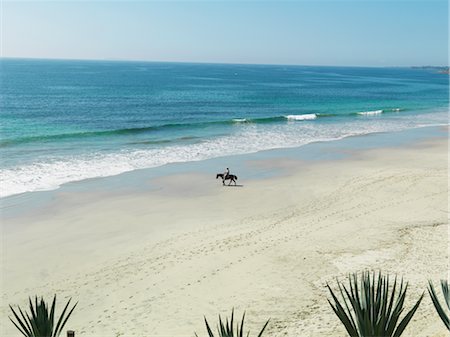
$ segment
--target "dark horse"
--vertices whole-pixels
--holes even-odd
[[[235,186],[236,184],[236,180],[239,178],[236,175],[230,174],[225,177],[225,179],[223,178],[225,174],[219,173],[216,175],[216,179],[221,178],[223,181],[223,185],[225,185],[225,180],[230,180],[230,181],[228,185],[230,185],[233,181]]]

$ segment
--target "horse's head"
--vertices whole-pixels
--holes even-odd
[[[221,175],[219,172],[216,176],[216,179],[218,179]]]

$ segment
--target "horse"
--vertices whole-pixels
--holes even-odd
[[[228,174],[224,180],[224,175],[223,173],[219,173],[216,175],[216,179],[221,178],[223,182],[223,185],[225,185],[225,180],[230,180],[228,187],[233,181],[235,186],[236,185],[236,181],[238,178],[237,176],[232,174]]]

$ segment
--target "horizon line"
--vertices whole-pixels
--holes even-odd
[[[5,59],[30,60],[65,61],[79,61],[110,62],[126,62],[161,63],[190,64],[232,65],[244,65],[267,66],[293,66],[316,67],[343,67],[366,68],[401,68],[424,67],[431,67],[448,68],[450,65],[433,65],[429,64],[413,65],[341,65],[319,64],[306,64],[284,63],[257,63],[235,62],[228,62],[184,61],[170,61],[154,60],[136,59],[92,58],[63,58],[41,57],[26,57],[4,56],[0,56],[0,60]]]

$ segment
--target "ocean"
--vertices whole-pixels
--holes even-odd
[[[156,167],[171,163],[196,161],[230,155],[251,153],[270,149],[296,147],[319,141],[332,141],[351,136],[394,131],[437,125],[448,125],[449,76],[429,69],[217,64],[55,60],[0,59],[1,98],[0,103],[1,138],[0,143],[0,198],[27,192],[55,189],[65,183],[90,178],[110,176],[138,169]]]

